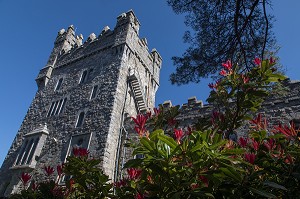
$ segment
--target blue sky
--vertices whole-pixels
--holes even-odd
[[[34,79],[35,79],[40,69],[44,67],[52,49],[54,40],[58,31],[72,24],[76,27],[76,34],[82,33],[85,39],[93,32],[98,35],[107,24],[110,28],[114,28],[117,16],[123,12],[133,9],[141,24],[140,37],[147,37],[149,49],[156,48],[163,58],[163,65],[161,73],[160,87],[157,93],[156,104],[162,103],[167,100],[171,100],[174,105],[186,103],[189,97],[195,96],[200,100],[205,101],[209,91],[207,85],[211,80],[205,80],[198,84],[191,84],[179,87],[169,84],[169,74],[175,70],[171,60],[172,56],[182,54],[187,46],[181,41],[185,28],[183,15],[176,16],[164,0],[92,0],[88,1],[68,0],[63,1],[55,0],[48,1],[32,0],[23,1],[5,0],[0,0],[0,65],[1,69],[0,88],[1,92],[0,105],[0,163],[1,165],[28,109],[37,89]],[[300,0],[292,0],[286,1],[274,0],[272,12],[275,16],[274,31],[281,48],[279,52],[281,63],[287,71],[287,75],[292,79],[300,79],[300,71],[298,63],[300,40],[299,34],[300,30]]]

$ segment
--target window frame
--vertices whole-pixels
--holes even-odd
[[[45,125],[38,128],[22,136],[24,137],[24,138],[22,142],[20,150],[11,168],[9,169],[28,168],[35,168],[37,162],[35,158],[35,157],[40,155],[46,139],[49,134],[46,123]]]
[[[85,70],[81,73],[80,81],[79,79],[79,84],[82,84],[86,82],[88,74],[88,72],[89,71]]]
[[[78,114],[75,126],[75,128],[79,128],[83,126],[85,117],[85,113],[86,115],[85,111],[80,111],[80,113]],[[82,118],[81,116],[82,114]],[[80,124],[79,122],[80,120]]]
[[[98,92],[97,94],[99,87],[98,85],[94,85],[92,89],[92,91],[90,96],[90,100],[94,99],[95,97],[96,99]]]
[[[60,78],[59,79],[56,84],[54,91],[55,89],[55,91],[60,90],[60,89],[62,86],[62,85],[64,78],[62,77]]]

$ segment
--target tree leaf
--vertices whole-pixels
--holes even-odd
[[[253,188],[249,187],[249,190],[252,191],[252,192],[265,197],[270,198],[278,198],[276,196],[272,194],[262,190],[260,190]]]
[[[151,141],[144,137],[143,136],[140,140],[140,142],[144,147],[150,151],[153,151],[155,149],[155,145],[153,141]]]
[[[157,135],[158,139],[165,143],[173,149],[175,149],[177,145],[177,144],[174,139],[168,136],[164,135],[158,135],[158,137]]]
[[[287,191],[287,189],[285,187],[274,182],[269,181],[265,181],[263,184],[277,189],[281,189]]]

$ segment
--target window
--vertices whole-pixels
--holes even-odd
[[[85,134],[81,134],[72,136],[69,142],[68,150],[67,151],[64,162],[66,162],[67,157],[72,155],[73,153],[73,148],[82,148],[89,149],[89,147],[91,139],[91,133],[87,133]],[[61,184],[65,184],[63,183],[71,178],[72,177],[68,175],[64,175],[61,179],[59,183]]]
[[[47,117],[55,115],[59,115],[62,112],[67,101],[67,98],[63,98],[65,99],[61,99],[53,102],[52,103],[48,111],[47,116]]]
[[[55,90],[59,90],[61,87],[63,80],[63,78],[60,78],[57,83],[55,89]]]
[[[81,112],[78,117],[76,125],[76,127],[81,127],[83,123],[84,119],[84,117],[85,113],[83,112]]]
[[[94,69],[92,67],[89,71],[88,76],[90,77],[87,79],[91,79],[92,77],[92,76]]]
[[[83,72],[81,76],[79,84],[81,84],[85,82],[87,78],[87,71],[86,70],[84,71]]]
[[[92,91],[90,99],[94,99],[96,97],[98,88],[98,85],[95,85],[92,90]]]
[[[24,136],[24,140],[19,153],[17,157],[13,166],[14,167],[21,167],[19,166],[25,167],[23,166],[29,167],[33,167],[37,164],[36,163],[35,157],[40,155],[40,153],[46,138],[49,133],[46,125],[44,125],[25,135]]]

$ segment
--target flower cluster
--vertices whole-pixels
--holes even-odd
[[[135,124],[135,127],[134,128],[136,132],[137,132],[140,137],[142,137],[146,131],[145,124],[146,126],[146,122],[148,118],[148,115],[139,114],[135,117],[137,118],[133,117],[131,117]]]

